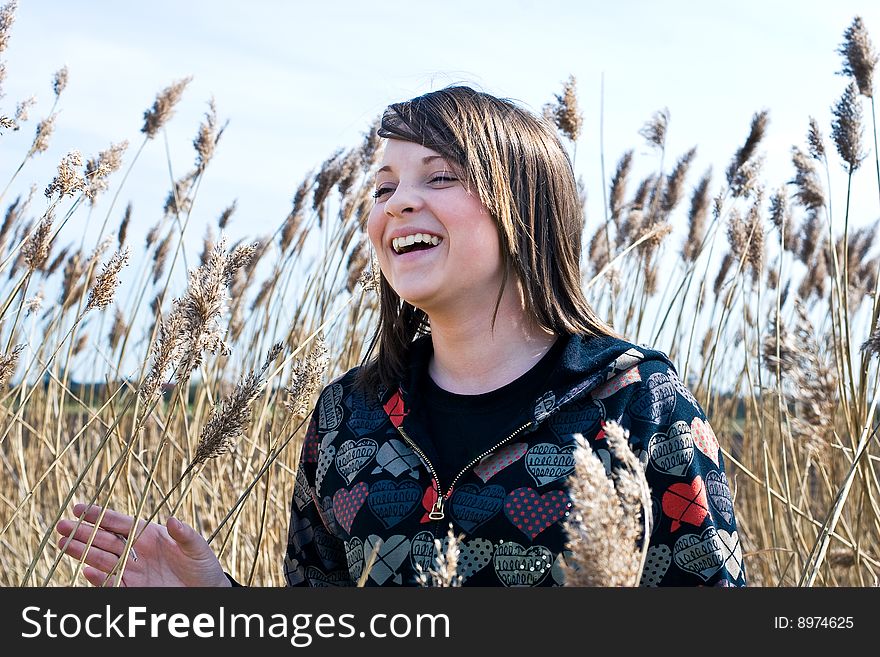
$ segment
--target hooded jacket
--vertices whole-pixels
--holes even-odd
[[[717,439],[702,410],[665,354],[610,337],[565,336],[566,344],[545,389],[538,391],[533,408],[511,419],[510,428],[499,433],[494,447],[470,463],[453,481],[439,482],[425,448],[427,434],[418,392],[419,373],[427,364],[433,347],[428,334],[412,344],[409,372],[396,390],[380,390],[378,396],[368,396],[354,383],[355,367],[324,388],[312,415],[296,472],[284,569],[290,586],[414,586],[418,571],[434,568],[437,538],[443,546],[451,524],[454,534],[463,535],[457,569],[463,586],[562,586],[567,536],[564,527],[572,506],[565,483],[574,471],[575,434],[582,434],[610,472],[612,464],[602,428],[604,420],[615,420],[629,431],[630,445],[643,464],[651,491],[653,521],[641,586],[745,586],[745,571],[732,500]]]

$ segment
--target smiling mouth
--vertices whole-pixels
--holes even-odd
[[[397,255],[403,255],[415,251],[422,251],[431,249],[438,245],[442,242],[442,238],[432,235],[417,233],[417,234],[408,236],[405,238],[395,238],[392,242],[392,248]]]

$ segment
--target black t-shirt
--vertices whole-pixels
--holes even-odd
[[[541,392],[540,387],[547,382],[564,350],[565,339],[558,339],[531,369],[512,382],[489,392],[473,395],[456,394],[440,388],[431,378],[425,366],[419,388],[423,396],[425,417],[431,435],[425,437],[433,443],[428,450],[444,493],[447,491],[455,476],[474,459],[499,443],[516,430],[522,411],[531,409]]]

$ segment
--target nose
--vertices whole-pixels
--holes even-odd
[[[421,206],[422,200],[417,191],[410,185],[399,184],[386,200],[384,207],[385,213],[390,216],[400,216],[407,213],[413,213]]]

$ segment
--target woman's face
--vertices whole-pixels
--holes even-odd
[[[478,308],[483,302],[493,306],[501,284],[503,270],[498,231],[494,220],[476,195],[467,191],[462,173],[454,163],[446,160],[435,151],[411,142],[391,138],[386,145],[383,161],[376,178],[376,200],[368,220],[368,233],[385,277],[400,298],[429,314],[457,309]]]

